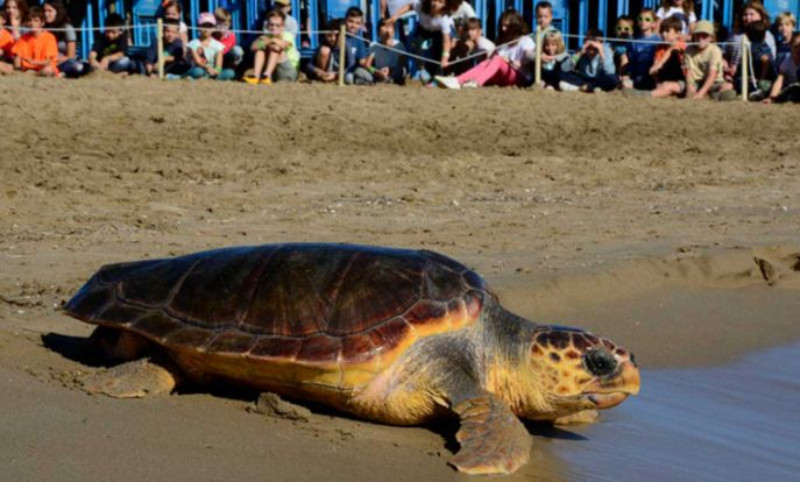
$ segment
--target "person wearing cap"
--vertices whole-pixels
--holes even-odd
[[[284,31],[296,36],[299,34],[299,26],[298,22],[291,14],[292,9],[291,0],[274,0],[275,9],[282,11],[285,15]],[[264,31],[267,32],[267,22],[265,19],[264,26]]]
[[[225,46],[212,36],[215,30],[217,22],[213,13],[209,12],[203,12],[198,16],[199,32],[199,37],[191,41],[187,46],[190,52],[193,65],[188,74],[191,77],[196,79],[209,77],[219,80],[230,80],[234,78],[235,74],[232,69],[223,69],[223,53]]]
[[[710,96],[716,100],[731,100],[737,96],[732,84],[724,80],[723,73],[723,58],[721,49],[714,42],[715,34],[713,25],[708,20],[703,20],[696,23],[692,31],[692,38],[693,44],[687,47],[684,56],[684,66],[686,78],[686,98],[695,99],[704,99]]]

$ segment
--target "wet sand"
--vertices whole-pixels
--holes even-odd
[[[453,427],[403,428],[381,426],[317,412],[305,423],[251,414],[252,400],[196,392],[128,402],[84,395],[76,381],[94,369],[65,356],[92,328],[60,314],[56,309],[103,263],[187,253],[218,246],[291,241],[349,242],[433,249],[454,257],[483,273],[510,309],[533,319],[582,326],[607,335],[635,352],[645,371],[642,395],[607,413],[599,424],[555,430],[531,426],[535,444],[531,463],[508,480],[670,480],[666,475],[713,481],[731,474],[727,461],[741,460],[745,474],[765,470],[777,481],[796,466],[783,445],[796,443],[789,432],[770,442],[766,435],[780,418],[756,419],[751,426],[736,423],[764,392],[779,385],[778,398],[756,406],[777,417],[797,388],[773,377],[753,379],[774,353],[762,350],[800,340],[797,263],[800,204],[795,107],[636,101],[613,95],[566,95],[495,89],[461,92],[387,88],[351,89],[298,85],[260,89],[208,83],[161,83],[140,79],[87,79],[76,83],[16,77],[3,78],[0,111],[5,133],[0,140],[0,461],[8,480],[217,480],[236,476],[274,480],[465,480],[445,465],[454,450]],[[724,471],[704,470],[687,447],[707,445]],[[726,397],[726,407],[713,395],[744,379],[742,398]],[[682,417],[691,420],[695,435],[674,428]],[[681,400],[698,401],[696,412],[678,404]],[[755,445],[758,457],[738,457]],[[43,346],[42,334],[58,343]]]

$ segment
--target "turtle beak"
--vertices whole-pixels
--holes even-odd
[[[607,378],[600,378],[589,385],[585,391],[592,402],[597,409],[604,409],[613,407],[620,404],[630,395],[637,395],[640,390],[640,374],[638,369],[633,362],[629,360],[621,362],[615,376]]]

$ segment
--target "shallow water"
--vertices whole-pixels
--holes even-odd
[[[603,413],[602,423],[580,427],[568,427],[548,441],[548,449],[564,462],[565,478],[572,480],[657,481],[763,481],[800,481],[800,415],[797,408],[800,395],[800,343],[748,355],[730,366],[699,369],[644,370],[642,393],[619,407]]]

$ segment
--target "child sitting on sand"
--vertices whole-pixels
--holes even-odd
[[[44,30],[44,13],[41,7],[33,5],[28,12],[26,22],[29,29],[27,33],[23,34],[15,44],[13,49],[15,68],[21,71],[32,71],[40,76],[53,77],[59,74],[57,66],[58,53],[57,40],[53,34]]]
[[[246,77],[245,81],[250,84],[263,84],[268,85],[275,81],[296,81],[298,77],[299,53],[295,45],[295,35],[285,31],[284,26],[285,14],[280,10],[272,10],[266,14],[266,22],[269,33],[261,36],[252,43],[251,50],[255,52],[254,67],[254,76]]]
[[[325,28],[326,32],[323,36],[319,46],[318,46],[306,71],[307,76],[311,80],[315,80],[327,83],[335,82],[338,78],[339,66],[338,34],[341,23],[340,19],[333,19]]]
[[[578,54],[576,64],[573,70],[562,75],[559,84],[560,91],[571,91],[580,90],[586,92],[592,92],[598,88],[604,91],[610,91],[616,88],[618,84],[614,62],[614,56],[611,49],[602,39],[602,32],[595,29],[589,29],[586,34],[584,45]]]
[[[189,70],[188,75],[192,78],[196,79],[205,78],[213,78],[219,80],[231,80],[235,76],[233,69],[223,69],[223,57],[224,45],[211,36],[214,31],[216,26],[216,19],[213,13],[205,12],[200,14],[198,18],[199,30],[199,38],[191,41],[187,46],[191,56],[193,67]]]
[[[10,31],[5,28],[6,16],[4,12],[0,12],[0,74],[7,74],[13,72],[13,49],[15,42],[13,35]]]
[[[127,36],[123,29],[124,21],[122,17],[116,13],[112,13],[107,17],[103,34],[96,39],[92,47],[89,60],[93,69],[126,75],[129,73],[132,67],[132,63],[127,54],[128,43]]]
[[[484,36],[481,25],[481,21],[477,18],[472,17],[466,20],[463,29],[463,33],[456,42],[451,52],[450,63],[465,58],[471,59],[450,66],[446,71],[449,75],[458,75],[465,72],[490,56],[495,51],[495,44]]]
[[[632,88],[642,90],[652,90],[655,86],[655,82],[649,71],[653,64],[655,51],[661,39],[656,30],[655,12],[651,9],[647,8],[641,10],[637,18],[637,25],[640,33],[637,39],[643,41],[632,43],[627,50],[627,69],[621,77],[623,88]]]
[[[163,28],[164,72],[166,78],[182,78],[188,71],[191,67],[186,60],[184,47],[179,35],[179,24],[174,21],[165,21]],[[146,70],[147,74],[154,76],[158,75],[158,68],[157,64],[158,58],[157,43],[153,43],[148,50],[146,56]]]
[[[560,32],[556,30],[551,30],[543,37],[542,58],[542,86],[547,88],[554,89],[558,87],[559,80],[563,74],[572,70],[573,66],[572,57],[566,50],[566,45]]]
[[[779,67],[786,58],[791,55],[791,46],[793,37],[795,36],[794,31],[798,25],[795,17],[791,12],[782,12],[776,16],[775,25],[779,37],[776,40],[776,47],[777,51],[776,60],[776,65]]]
[[[696,23],[693,30],[692,37],[693,45],[687,47],[684,57],[684,64],[686,79],[686,97],[693,99],[704,99],[710,96],[716,100],[735,100],[736,94],[733,85],[723,80],[723,62],[722,51],[714,42],[714,26],[708,21],[704,20]]]
[[[675,17],[669,17],[662,21],[659,28],[661,36],[665,44],[659,45],[654,54],[654,63],[649,72],[656,82],[656,88],[651,92],[645,91],[645,95],[660,98],[683,95],[685,88],[685,78],[683,70],[683,57],[686,46],[682,39],[682,27],[681,20]]]
[[[236,35],[230,29],[232,20],[232,16],[230,12],[224,8],[220,7],[214,10],[217,27],[212,36],[224,46],[223,53],[223,69],[228,69],[235,71],[243,59],[244,53],[243,48],[236,44]]]
[[[528,31],[527,25],[520,14],[515,10],[511,9],[503,13],[500,18],[499,25],[500,34],[497,41],[499,45],[492,56],[458,77],[451,77],[439,76],[435,78],[439,86],[458,90],[462,85],[478,87],[491,85],[499,87],[525,85],[529,79],[529,66],[535,57],[535,45],[533,40],[527,35]]]
[[[779,67],[778,71],[778,75],[772,87],[768,98],[764,100],[765,104],[774,102],[778,103],[787,101],[800,102],[800,61],[800,35],[794,35],[791,45],[791,54],[785,58]]]
[[[405,52],[404,46],[395,37],[395,24],[384,19],[379,22],[379,42],[370,47],[363,67],[358,67],[354,72],[354,84],[392,83],[402,85],[405,81],[405,56],[400,51]],[[392,50],[384,48],[389,46]]]

